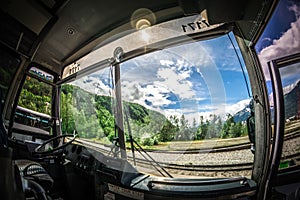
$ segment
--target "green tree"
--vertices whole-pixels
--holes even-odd
[[[188,122],[185,118],[184,114],[182,114],[179,121],[179,129],[178,134],[176,139],[179,140],[187,141],[192,139],[193,138],[193,134],[190,128],[189,127]]]
[[[234,126],[234,119],[232,115],[231,114],[227,114],[227,118],[223,125],[223,127],[221,131],[221,138],[225,138],[232,137],[232,135],[230,135],[232,132],[232,126]]]
[[[62,92],[61,95],[61,110],[62,128],[62,133],[64,134],[68,134],[73,133],[73,132],[75,129],[75,121],[74,114],[77,110],[73,107],[72,101],[72,97],[71,93],[66,93]]]
[[[52,86],[49,85],[34,78],[27,76],[27,77],[22,88],[21,93],[19,99],[18,105],[38,112],[47,114],[51,115],[51,106],[52,90]]]
[[[160,132],[159,136],[159,140],[163,142],[169,141],[173,140],[177,131],[177,129],[176,125],[172,124],[169,120],[165,120],[164,124]]]

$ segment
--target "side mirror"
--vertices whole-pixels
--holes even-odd
[[[250,103],[250,115],[247,119],[247,127],[248,135],[251,145],[251,150],[253,154],[255,151],[255,120],[254,107],[253,100],[251,100]]]

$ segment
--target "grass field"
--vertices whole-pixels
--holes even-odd
[[[191,150],[206,149],[224,147],[232,146],[242,144],[249,143],[248,135],[243,137],[234,138],[222,139],[207,139],[203,140],[185,141],[178,141],[162,142],[157,145],[149,146],[143,146],[144,149],[151,150],[175,150],[173,151],[180,150]],[[128,144],[128,148],[130,146],[129,142]]]
[[[248,136],[245,136],[236,138],[218,139],[207,139],[203,140],[183,141],[179,141],[161,142],[157,145],[149,146],[141,146],[146,150],[154,150],[152,151],[159,150],[167,150],[171,151],[188,150],[210,149],[213,148],[226,147],[249,143],[249,141]],[[91,141],[104,144],[109,144],[109,142],[101,140],[95,139],[91,139]],[[126,147],[130,149],[130,142],[126,142]]]

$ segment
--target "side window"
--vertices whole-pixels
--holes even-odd
[[[52,110],[52,92],[53,86],[46,82],[53,81],[53,76],[48,74],[45,72],[36,68],[31,68],[28,75],[26,77],[21,91],[16,110],[14,122],[14,128],[25,130],[29,130],[34,133],[51,134],[52,128],[51,112]]]
[[[300,166],[300,161],[299,157],[300,153],[300,140],[299,136],[300,124],[300,68],[300,54],[298,54],[298,62],[283,66],[279,68],[282,83],[284,99],[285,117],[284,141],[283,146],[280,165],[280,169],[291,167],[296,165]]]
[[[300,53],[294,55],[273,61],[269,68],[275,68],[271,74],[275,83],[274,90],[271,95],[274,102],[274,109],[270,111],[275,115],[274,129],[277,129],[283,132],[283,143],[279,169],[280,170],[296,166],[300,166],[299,158],[300,152],[300,138],[299,136],[300,124],[300,71]],[[276,115],[276,111],[280,110],[279,106],[282,107],[281,122],[277,120],[278,116]],[[283,104],[281,105],[280,104],[278,95],[282,94],[283,98],[282,97]],[[281,129],[276,125],[281,123],[283,128]],[[280,84],[280,87],[276,86],[276,84]],[[277,73],[278,75],[276,78]]]

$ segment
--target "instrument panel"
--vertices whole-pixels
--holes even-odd
[[[141,200],[146,199],[170,199],[170,194],[175,199],[213,199],[221,197],[227,199],[246,199],[250,196],[255,195],[256,186],[255,182],[244,177],[228,179],[201,179],[171,178],[157,177],[140,173],[126,160],[105,155],[102,153],[93,149],[77,144],[70,144],[65,151],[66,159],[70,164],[66,165],[72,167],[76,174],[76,176],[81,176],[89,179],[90,188],[94,188],[94,199],[137,199]]]

